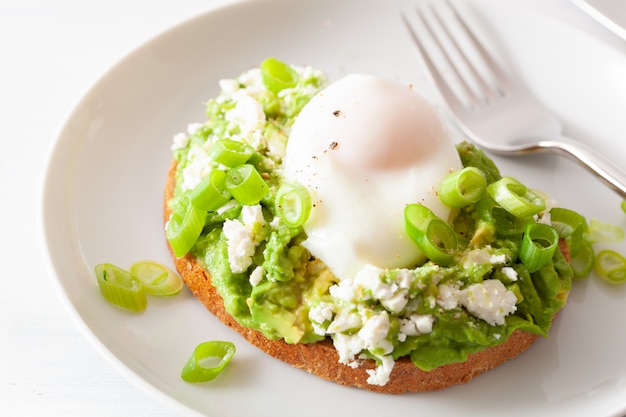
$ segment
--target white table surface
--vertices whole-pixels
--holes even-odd
[[[0,416],[173,416],[175,411],[134,385],[96,351],[67,312],[52,284],[53,277],[44,260],[40,226],[40,195],[43,171],[48,152],[65,117],[88,88],[109,68],[133,49],[160,32],[190,17],[229,2],[224,0],[0,0],[0,191],[3,199],[0,205],[0,253],[3,270],[0,289]],[[623,50],[624,43],[583,14],[566,0],[514,0],[520,3],[570,22]]]

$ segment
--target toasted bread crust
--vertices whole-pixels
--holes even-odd
[[[372,385],[366,382],[369,376],[365,370],[375,368],[375,361],[365,360],[361,366],[354,368],[338,363],[339,356],[331,341],[305,344],[289,344],[281,340],[269,340],[262,333],[242,326],[225,311],[223,300],[216,288],[212,285],[210,273],[199,260],[189,254],[177,259],[170,247],[170,251],[177,269],[187,286],[193,294],[212,314],[229,327],[240,334],[249,342],[273,357],[322,378],[343,385],[356,387],[376,392],[395,394],[410,392],[420,392],[440,390],[454,385],[469,382],[473,377],[498,366],[528,349],[540,336],[516,330],[504,343],[470,355],[466,362],[445,365],[428,372],[422,370],[413,365],[408,358],[402,358],[396,361],[388,383],[384,386]],[[168,203],[173,194],[176,181],[176,164],[174,160],[170,168],[166,185],[163,210],[164,222],[168,221],[170,214]]]

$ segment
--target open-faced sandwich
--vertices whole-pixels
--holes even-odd
[[[552,208],[549,200],[511,177],[502,176],[490,158],[471,144],[452,138],[431,104],[408,86],[372,76],[353,74],[329,84],[323,72],[268,59],[260,66],[220,83],[221,93],[206,104],[207,120],[174,137],[173,156],[165,192],[164,217],[166,234],[177,268],[190,290],[216,317],[269,355],[323,378],[342,384],[379,392],[394,393],[437,390],[468,381],[525,351],[538,337],[547,335],[554,317],[565,304],[574,274],[569,263],[571,235],[579,232],[577,214],[563,208]]]

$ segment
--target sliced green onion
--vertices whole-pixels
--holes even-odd
[[[238,202],[244,205],[253,205],[259,203],[267,194],[269,190],[268,186],[254,166],[248,164],[244,164],[231,168],[227,173],[225,183],[226,188]]]
[[[600,243],[604,244],[611,243],[616,243],[624,240],[625,236],[625,232],[623,228],[619,226],[601,221],[597,219],[590,219],[587,232],[584,237],[592,243]]]
[[[137,312],[142,311],[146,308],[147,303],[147,299],[141,283],[138,279],[133,276],[130,272],[109,263],[95,265],[95,274],[100,291],[104,298],[113,304],[129,310]]]
[[[439,192],[439,199],[446,205],[453,208],[460,208],[475,203],[481,199],[485,193],[487,185],[484,173],[480,169],[473,167],[467,167],[463,169],[452,173],[443,179]]]
[[[230,139],[221,139],[212,144],[208,151],[208,155],[217,162],[228,167],[232,167],[246,163],[250,158],[255,150],[243,142]]]
[[[408,235],[414,241],[425,256],[434,262],[443,266],[450,265],[454,260],[454,252],[457,247],[457,237],[454,231],[448,224],[438,217],[426,206],[419,204],[410,204],[405,207],[404,213],[406,230]]]
[[[215,379],[229,363],[234,355],[236,350],[235,346],[232,342],[224,341],[210,341],[199,344],[195,349],[192,355],[184,367],[181,373],[182,379],[188,382],[205,382]]]
[[[539,213],[545,209],[545,201],[540,197],[514,178],[508,177],[504,177],[499,180],[488,185],[486,190],[497,203],[512,214],[518,217],[525,217],[532,216]]]
[[[576,256],[583,241],[583,235],[586,228],[586,221],[584,217],[578,213],[572,210],[564,208],[552,208],[550,211],[551,224],[557,231],[560,237],[565,239],[568,245],[572,257]]]
[[[140,281],[145,292],[152,295],[165,296],[173,295],[179,293],[183,286],[183,282],[180,276],[169,268],[162,264],[150,261],[141,261],[132,265],[129,270],[132,275]]]
[[[189,204],[183,218],[179,213],[173,213],[166,226],[166,236],[176,257],[180,258],[187,254],[199,237],[205,224],[207,212],[196,207],[192,204]]]
[[[267,58],[262,62],[260,66],[263,82],[267,89],[275,94],[287,88],[292,88],[297,84],[299,76],[293,68],[287,64],[274,58]]]
[[[303,225],[309,217],[312,205],[310,193],[305,187],[298,183],[283,183],[277,191],[275,202],[275,209],[284,223],[291,227],[297,227]]]
[[[612,250],[605,249],[597,253],[595,263],[595,270],[602,278],[611,283],[617,284],[626,282],[626,258],[622,255]]]
[[[231,200],[231,193],[225,189],[225,184],[226,172],[221,170],[215,169],[200,182],[192,191],[190,197],[191,203],[196,207],[205,211],[209,212],[217,210]]]
[[[571,255],[570,262],[575,278],[583,278],[588,276],[594,266],[595,258],[595,252],[591,244],[586,239],[581,239],[577,253],[575,255],[570,252]]]
[[[526,229],[529,224],[534,223],[534,220],[532,216],[524,217],[517,217],[498,205],[491,197],[486,197],[476,203],[476,212],[481,219],[494,225],[497,233],[502,236],[506,236],[521,235]]]
[[[520,248],[520,259],[522,263],[531,273],[540,270],[549,264],[558,246],[559,236],[557,231],[551,226],[539,223],[533,223],[528,226],[524,234]]]
[[[626,200],[623,200],[621,203],[621,207],[622,211],[626,214]]]

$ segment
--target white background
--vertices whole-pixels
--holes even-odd
[[[103,358],[80,332],[55,292],[53,278],[44,261],[40,227],[40,190],[47,154],[64,119],[87,89],[109,68],[133,49],[160,32],[188,18],[228,2],[228,0],[105,0],[0,0],[0,194],[0,257],[3,272],[0,279],[0,416],[170,416],[175,414],[168,407],[124,378],[121,373]],[[515,0],[520,3],[580,26],[609,43],[623,42],[591,21],[566,0]]]

